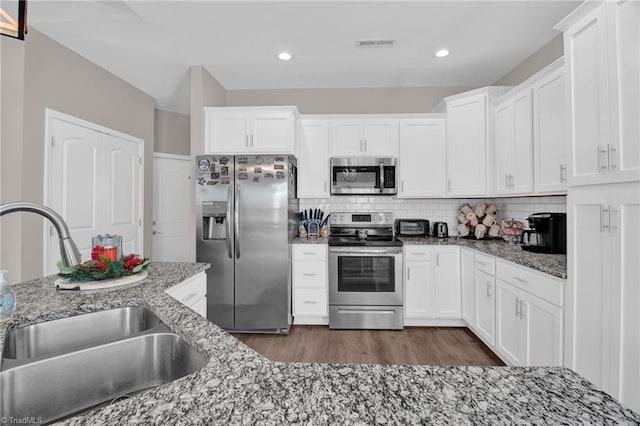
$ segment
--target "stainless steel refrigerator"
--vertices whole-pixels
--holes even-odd
[[[296,168],[294,162],[285,156],[219,156],[205,155],[196,157],[196,261],[210,263],[211,267],[207,272],[207,313],[208,319],[225,329],[233,331],[287,333],[291,323],[291,243],[297,232]]]

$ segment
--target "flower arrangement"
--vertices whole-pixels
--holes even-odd
[[[58,262],[59,276],[67,279],[71,282],[86,281],[93,281],[120,278],[124,276],[133,275],[145,270],[151,260],[132,254],[117,259],[109,252],[105,252],[104,247],[97,245],[92,248],[91,259],[72,267],[65,267],[62,262]]]

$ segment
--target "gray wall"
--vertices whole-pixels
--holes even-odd
[[[444,97],[476,88],[474,87],[394,87],[392,88],[348,88],[288,89],[258,90],[228,90],[226,97],[226,106],[296,105],[301,113],[307,114],[394,113],[432,113],[433,107]]]
[[[503,85],[510,86],[519,84],[559,58],[563,56],[564,52],[563,43],[563,35],[561,33],[547,44],[534,53],[524,61],[497,81],[494,85],[499,86]]]
[[[25,42],[24,81],[24,92],[23,161],[19,160],[23,169],[20,178],[22,185],[22,199],[43,203],[44,176],[43,171],[44,153],[45,107],[67,114],[143,139],[145,143],[144,158],[145,164],[144,187],[145,192],[144,203],[144,255],[152,256],[151,234],[153,185],[154,115],[154,103],[153,98],[79,55],[31,28]],[[23,215],[22,238],[22,281],[42,276],[43,243],[42,238],[42,219],[34,215]],[[9,240],[10,246],[18,242]]]
[[[183,114],[155,109],[154,114],[154,132],[155,138],[154,151],[162,153],[184,155],[190,156],[190,116]]]
[[[0,131],[0,204],[22,199],[22,187],[17,183],[21,180],[22,160],[23,107],[24,91],[24,59],[25,51],[23,42],[12,38],[0,36]],[[22,228],[22,215],[13,214],[0,218],[0,269],[5,269],[9,271],[7,278],[11,283],[22,282],[21,264],[22,244],[21,232]]]

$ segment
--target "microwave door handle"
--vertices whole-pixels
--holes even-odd
[[[379,181],[380,185],[380,192],[382,193],[384,190],[384,164],[385,163],[381,162],[379,164],[380,173],[380,177]]]

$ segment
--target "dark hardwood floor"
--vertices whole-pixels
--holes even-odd
[[[288,335],[253,334],[234,333],[235,337],[267,358],[275,361],[292,362],[349,363],[412,365],[471,366],[501,366],[505,364],[469,330],[463,327],[408,327],[401,331],[385,330],[332,330],[325,326],[295,325]]]

